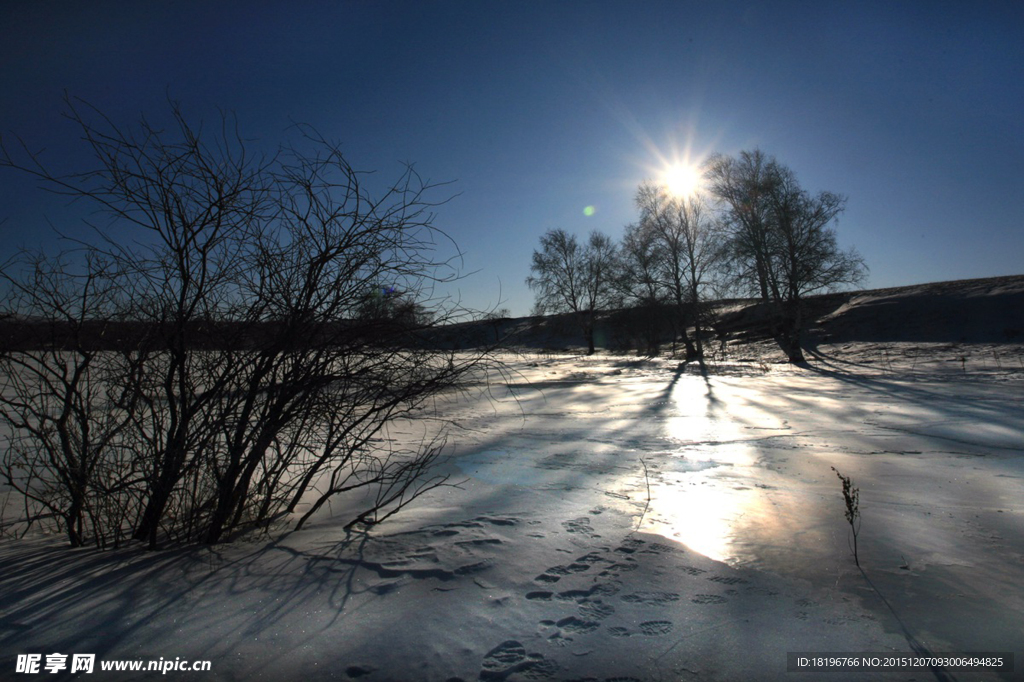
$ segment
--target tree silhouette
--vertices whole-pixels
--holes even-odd
[[[863,279],[866,268],[862,259],[854,250],[840,251],[833,223],[845,207],[845,198],[829,191],[813,196],[803,190],[792,171],[761,150],[742,151],[737,158],[718,155],[709,160],[705,171],[711,190],[724,206],[724,216],[728,227],[727,260],[733,281],[742,287],[754,291],[771,307],[776,318],[775,336],[791,362],[804,362],[801,335],[804,324],[804,297],[856,283]]]
[[[616,295],[617,248],[609,237],[596,231],[591,233],[586,244],[581,246],[575,236],[557,228],[541,236],[541,250],[532,252],[531,275],[526,280],[527,285],[535,291],[535,314],[560,313],[572,313],[585,339],[590,355],[595,351],[594,332],[597,312],[606,309],[612,305]]]

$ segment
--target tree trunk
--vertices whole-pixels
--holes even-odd
[[[701,314],[700,305],[697,298],[696,290],[693,291],[693,302],[691,308],[694,322],[695,336],[695,358],[703,364],[704,353],[702,335],[703,337],[703,330],[701,322]]]
[[[799,326],[795,318],[787,314],[779,322],[779,326],[776,335],[776,340],[780,347],[787,356],[789,362],[794,364],[806,362],[801,347],[801,338]]]
[[[806,361],[802,351],[801,343],[802,321],[802,302],[799,298],[791,302],[791,307],[786,322],[788,327],[787,332],[789,347],[787,352],[790,363],[803,363]]]
[[[802,351],[800,340],[800,336],[798,331],[794,331],[787,335],[787,344],[788,346],[786,350],[789,362],[793,364],[797,364],[806,362],[805,358]]]
[[[134,540],[147,540],[150,549],[156,549],[159,524],[164,515],[174,489],[180,479],[185,460],[184,445],[175,444],[169,447],[163,454],[159,463],[160,469],[153,486],[147,491],[149,497],[139,523],[133,535]]]
[[[689,337],[686,333],[683,338],[686,350],[686,359],[691,360],[698,359],[700,355],[692,340]]]

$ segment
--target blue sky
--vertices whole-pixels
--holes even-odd
[[[429,180],[455,182],[446,191],[459,195],[439,209],[436,223],[459,243],[467,276],[452,293],[479,309],[501,304],[526,315],[533,299],[524,282],[532,253],[544,231],[558,227],[583,235],[596,228],[617,238],[636,217],[632,199],[638,183],[657,174],[666,160],[760,147],[792,168],[809,191],[832,190],[850,198],[837,228],[842,246],[856,246],[870,267],[869,287],[1024,273],[1024,4],[1017,2],[752,3],[736,2],[250,2],[43,3],[11,2],[0,5],[0,132],[19,135],[58,168],[87,168],[74,129],[60,118],[63,90],[92,103],[119,123],[132,124],[143,113],[159,120],[170,94],[194,120],[216,121],[219,109],[234,111],[246,135],[274,146],[294,120],[310,124],[341,143],[351,164],[392,178],[409,161]],[[46,242],[46,220],[73,232],[71,211],[18,176],[2,173],[0,185],[0,250]]]

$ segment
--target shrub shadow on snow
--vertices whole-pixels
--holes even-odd
[[[0,632],[7,652],[67,653],[95,653],[98,658],[173,659],[177,657],[214,661],[214,679],[244,679],[236,660],[243,643],[263,637],[279,658],[351,614],[345,610],[350,596],[364,594],[372,597],[382,592],[379,585],[360,584],[354,577],[359,568],[377,569],[381,576],[389,574],[388,568],[361,560],[361,548],[366,536],[351,534],[349,538],[319,550],[297,549],[281,542],[151,552],[131,549],[100,552],[90,549],[72,550],[51,539],[6,542],[0,548]],[[308,631],[279,636],[277,624],[308,626]],[[132,679],[121,672],[119,679]]]

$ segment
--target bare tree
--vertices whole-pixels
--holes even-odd
[[[419,444],[402,445],[389,439],[388,425],[446,391],[456,390],[487,356],[440,349],[433,330],[459,312],[431,295],[433,285],[457,276],[449,260],[436,255],[448,238],[433,225],[436,186],[423,182],[411,167],[380,195],[370,195],[337,146],[306,128],[297,148],[286,148],[271,157],[254,156],[229,119],[211,136],[188,122],[177,105],[172,105],[170,133],[145,122],[127,130],[78,102],[68,100],[68,116],[90,146],[98,164],[84,173],[62,176],[50,172],[35,155],[1,147],[0,166],[36,176],[50,191],[89,203],[106,219],[76,244],[75,257],[86,259],[76,280],[73,256],[61,255],[43,267],[11,269],[7,284],[23,295],[6,299],[7,318],[43,320],[61,337],[54,351],[38,340],[3,350],[5,391],[0,398],[0,416],[11,428],[10,453],[1,471],[10,484],[59,516],[74,545],[88,540],[82,516],[116,494],[118,515],[94,513],[92,535],[98,543],[136,538],[154,547],[162,540],[214,542],[302,510],[299,526],[331,498],[351,492],[371,500],[350,522],[378,522],[447,478],[431,472],[444,451],[444,428]],[[367,314],[367,292],[383,286],[383,314]],[[101,342],[91,331],[114,320],[120,333]]]
[[[697,192],[684,196],[674,196],[663,186],[648,182],[641,185],[636,196],[636,204],[641,213],[640,229],[650,233],[652,242],[660,252],[660,279],[674,302],[689,357],[703,361],[703,342],[705,319],[708,314],[706,303],[708,289],[722,251],[723,233],[701,194]],[[688,322],[694,325],[694,337],[692,342],[687,335]]]
[[[729,269],[735,285],[756,291],[764,302],[770,300],[773,262],[771,256],[774,250],[774,236],[771,223],[769,194],[772,183],[770,167],[773,160],[758,149],[741,152],[737,158],[720,155],[712,156],[705,165],[705,176],[711,192],[724,206],[723,214],[729,229]]]
[[[616,294],[617,249],[609,237],[596,231],[591,233],[585,246],[581,246],[575,236],[557,228],[541,236],[541,250],[533,253],[530,276],[526,279],[527,285],[536,292],[535,309],[537,314],[558,313],[572,313],[584,335],[590,355],[595,352],[595,325],[597,312],[612,307]]]
[[[645,223],[635,223],[626,226],[620,248],[620,270],[617,286],[623,303],[630,313],[626,318],[642,340],[643,350],[651,356],[658,355],[663,334],[667,327],[664,312],[670,300],[669,293],[663,282],[664,252],[658,245],[655,232]]]
[[[795,175],[790,169],[759,150],[741,153],[738,159],[722,156],[711,158],[706,171],[713,191],[723,203],[725,216],[731,230],[729,246],[730,265],[735,278],[759,293],[762,300],[774,307],[778,318],[776,337],[791,362],[804,362],[801,335],[804,324],[803,300],[806,296],[857,283],[863,279],[866,268],[862,258],[853,249],[840,251],[832,224],[845,207],[845,198],[829,191],[812,196],[800,187]]]

